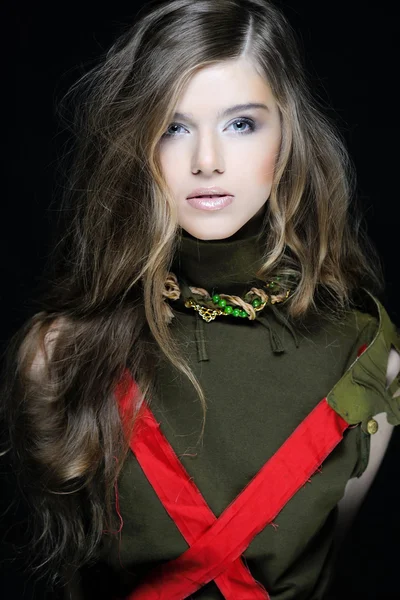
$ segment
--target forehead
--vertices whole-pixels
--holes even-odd
[[[178,101],[176,110],[182,113],[197,115],[205,114],[211,111],[218,113],[228,106],[236,104],[257,103],[265,103],[270,107],[276,104],[268,81],[258,73],[254,65],[246,59],[236,59],[208,66],[202,68],[193,75],[184,89]]]

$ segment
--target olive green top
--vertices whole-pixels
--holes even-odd
[[[201,429],[202,409],[192,384],[165,362],[161,362],[157,377],[158,400],[150,406],[163,432],[217,518],[324,396],[331,406],[352,425],[360,424],[346,430],[343,439],[323,463],[321,472],[313,476],[284,507],[273,522],[253,539],[243,556],[254,578],[266,588],[272,600],[324,600],[329,586],[335,552],[333,537],[339,503],[349,478],[360,476],[367,466],[369,449],[368,421],[376,414],[385,411],[391,424],[400,424],[400,398],[391,398],[399,383],[398,379],[386,390],[386,367],[391,343],[400,351],[400,339],[384,308],[377,300],[365,292],[365,310],[352,310],[339,324],[320,318],[311,319],[300,327],[281,319],[269,305],[259,313],[254,321],[229,315],[218,317],[207,324],[192,308],[185,307],[185,297],[169,302],[174,311],[171,328],[205,392],[207,404],[205,431],[202,443],[196,446]],[[84,574],[85,598],[122,598],[134,589],[139,579],[159,563],[176,558],[189,547],[144,475],[131,451],[119,478],[119,501],[123,524],[121,536],[105,535],[101,563]],[[262,256],[261,218],[256,218],[229,239],[203,242],[184,232],[172,269],[187,290],[189,285],[204,288],[211,293],[243,294],[260,281],[254,277]],[[191,596],[204,600],[217,600],[223,597],[215,584],[211,582]],[[368,349],[357,358],[358,349],[365,343]],[[285,314],[284,305],[275,305],[280,314]]]

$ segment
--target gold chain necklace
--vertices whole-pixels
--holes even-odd
[[[293,291],[293,285],[290,289],[286,289],[282,284],[283,277],[278,276],[273,279],[269,280],[262,286],[270,292],[268,293],[261,289],[254,287],[246,293],[243,299],[237,296],[233,296],[226,294],[215,294],[212,296],[205,290],[201,288],[188,287],[196,298],[190,296],[185,302],[185,307],[192,308],[207,322],[214,320],[218,316],[230,316],[255,320],[257,312],[261,311],[267,304],[274,304],[283,302],[290,296]],[[199,300],[205,303],[200,304]]]

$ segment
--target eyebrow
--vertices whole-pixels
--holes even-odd
[[[256,109],[264,109],[268,111],[270,110],[268,106],[262,103],[246,103],[244,104],[238,104],[230,107],[218,112],[217,115],[218,118],[229,116],[230,114],[245,110]],[[183,113],[177,112],[173,114],[173,119],[179,119],[189,121],[193,120],[193,115],[190,113]]]

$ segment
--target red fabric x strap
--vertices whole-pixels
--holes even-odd
[[[160,426],[147,406],[143,404],[129,445],[166,510],[175,523],[190,547],[178,558],[165,563],[151,572],[125,600],[178,600],[186,598],[213,579],[226,600],[264,600],[269,598],[267,591],[252,577],[241,556],[256,535],[272,521],[290,499],[307,481],[341,440],[348,423],[332,409],[324,397],[235,499],[217,519],[212,512],[170,445],[160,430]],[[118,388],[117,393],[123,417],[132,406],[137,386],[128,374],[122,386]]]

